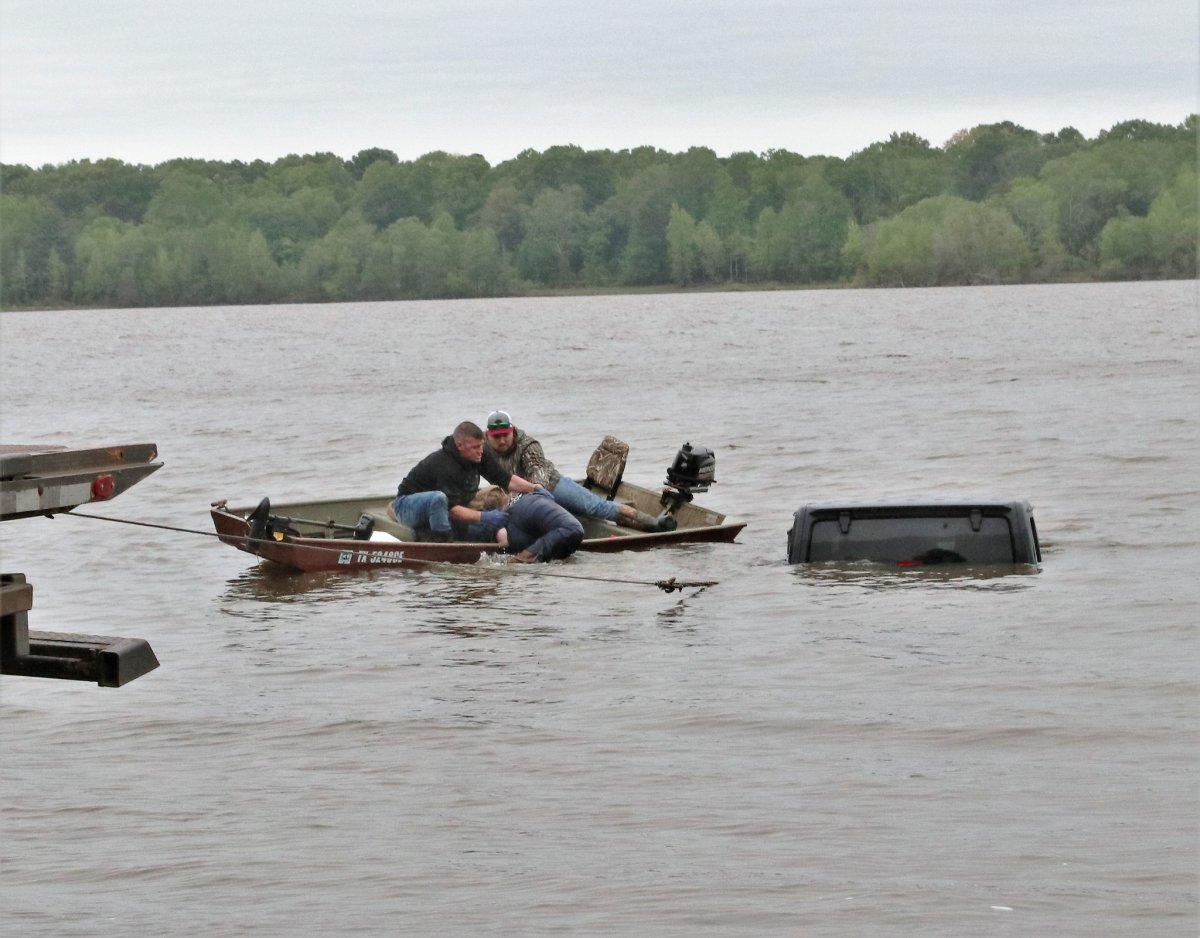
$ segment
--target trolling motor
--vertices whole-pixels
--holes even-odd
[[[705,447],[693,447],[689,442],[685,442],[676,455],[674,461],[668,469],[664,492],[660,500],[669,513],[674,512],[680,505],[692,501],[695,493],[702,493],[708,491],[710,485],[715,483],[715,456],[711,450]]]
[[[270,502],[269,498],[264,497],[246,519],[249,523],[248,538],[248,544],[250,551],[257,554],[260,543],[267,538],[270,532]]]
[[[270,498],[263,498],[246,518],[249,525],[247,542],[252,552],[257,553],[262,542],[268,540],[280,540],[285,534],[298,535],[298,531],[293,527],[293,523],[305,524],[324,528],[324,537],[331,538],[339,534],[350,533],[353,540],[369,541],[374,531],[375,519],[369,514],[361,514],[355,525],[341,524],[332,519],[324,522],[308,519],[287,517],[271,514]]]

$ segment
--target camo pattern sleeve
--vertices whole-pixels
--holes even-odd
[[[561,476],[545,456],[540,443],[532,437],[526,436],[519,443],[521,455],[517,468],[516,474],[536,484],[544,486],[552,491]]]

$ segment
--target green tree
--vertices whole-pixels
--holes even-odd
[[[27,274],[27,267],[24,251],[18,248],[0,272],[0,308],[25,304],[30,300],[30,293]]]
[[[266,240],[260,232],[225,223],[217,222],[205,229],[203,254],[206,277],[204,292],[206,303],[232,304],[265,303],[275,298],[280,280],[279,271]]]
[[[342,208],[329,188],[304,187],[287,195],[267,189],[265,194],[258,194],[241,199],[233,207],[232,214],[234,221],[261,232],[268,244],[276,262],[293,263],[298,260],[307,244],[327,233],[343,214]]]
[[[589,228],[583,244],[583,261],[578,274],[578,282],[595,287],[609,287],[618,282],[618,261],[619,227],[607,204],[598,208],[589,214]]]
[[[843,271],[842,252],[851,219],[851,208],[847,199],[822,178],[805,183],[793,193],[780,212],[777,237],[782,243],[778,255],[782,264],[773,276],[792,282],[829,282],[838,279]]]
[[[1170,185],[1182,168],[1196,166],[1196,145],[1184,146],[1177,140],[1155,139],[1139,142],[1123,136],[1110,139],[1046,164],[1039,177],[1054,190],[1059,210],[1059,237],[1070,253],[1088,262],[1097,260],[1099,234],[1108,221],[1125,213],[1145,217],[1155,197]]]
[[[356,203],[364,219],[379,228],[386,228],[401,218],[418,217],[423,207],[418,193],[412,184],[410,167],[406,165],[397,165],[384,161],[377,161],[366,167],[356,192]]]
[[[716,189],[718,180],[723,171],[714,151],[706,147],[691,147],[684,153],[673,157],[668,161],[670,194],[674,202],[684,209],[694,218],[702,219],[707,216],[709,205]]]
[[[69,265],[73,260],[73,240],[67,220],[56,206],[40,197],[0,194],[0,284],[0,293],[14,301],[18,295],[26,302],[38,303],[50,298],[51,282],[50,258],[52,251],[58,259],[54,276],[59,277],[58,263]],[[9,285],[10,271],[20,275]]]
[[[854,154],[842,164],[835,164],[828,169],[830,181],[850,199],[856,219],[861,225],[892,216],[924,199],[946,193],[951,187],[952,169],[948,155],[912,133],[893,133],[886,142],[874,144]]]
[[[49,166],[38,172],[22,174],[14,181],[6,168],[4,175],[5,189],[14,194],[27,194],[45,198],[67,216],[87,216],[105,214],[128,221],[141,221],[159,182],[158,174],[148,167],[127,164],[115,159],[106,159],[95,162],[85,159],[54,166]]]
[[[719,234],[706,222],[696,222],[687,211],[674,204],[671,209],[666,235],[668,254],[673,281],[681,286],[720,280],[725,268],[724,250]]]
[[[1030,248],[1032,266],[1044,276],[1053,277],[1070,266],[1066,252],[1058,236],[1058,206],[1054,190],[1046,183],[1038,179],[1021,178],[1014,181],[1009,189],[1002,197],[1002,201],[1014,222],[1018,226]]]
[[[1156,206],[1152,204],[1149,216],[1151,222],[1158,230],[1157,237],[1165,254],[1163,272],[1167,277],[1194,278],[1200,274],[1198,267],[1200,260],[1200,176],[1195,167],[1187,167],[1182,170],[1172,186],[1160,197],[1164,199],[1161,219],[1156,214]],[[1164,200],[1169,196],[1170,202]]]
[[[146,210],[145,221],[149,224],[165,228],[202,228],[225,216],[227,209],[227,201],[222,187],[219,183],[199,174],[176,168],[166,174]]]
[[[461,267],[457,277],[460,295],[478,297],[504,295],[511,289],[511,272],[496,235],[490,230],[478,229],[462,234]]]
[[[464,228],[468,219],[478,214],[485,203],[490,191],[490,166],[481,155],[461,156],[441,154],[432,163],[433,170],[431,211],[435,215],[445,212],[451,216],[457,228]]]
[[[980,201],[995,193],[1004,193],[1015,178],[1036,176],[1049,156],[1040,134],[1006,121],[998,124],[980,125],[955,135],[946,146],[946,152],[951,161],[956,181],[956,194],[973,201]]]
[[[1178,277],[1194,277],[1197,273],[1197,246],[1198,232],[1196,171],[1188,169],[1184,171],[1173,186],[1163,191],[1154,201],[1146,217],[1122,216],[1110,220],[1100,233],[1100,269],[1105,276],[1125,278]]]
[[[749,226],[749,198],[734,182],[730,174],[722,167],[715,176],[713,188],[708,200],[708,210],[705,218],[723,238],[739,233],[745,233]]]
[[[692,215],[675,203],[671,208],[666,235],[672,280],[680,286],[686,286],[691,283],[694,264],[693,257],[696,225]]]
[[[873,236],[861,249],[864,267],[862,273],[867,284],[884,286],[928,286],[1018,281],[1029,262],[1029,249],[1020,231],[1000,205],[973,203],[955,196],[939,196],[911,206],[896,217],[877,223]]]
[[[863,227],[851,219],[849,226],[846,239],[841,252],[844,269],[856,273],[856,281],[865,283],[865,273],[867,269],[867,256],[873,242],[876,226]]]
[[[543,283],[562,285],[571,283],[575,272],[582,262],[583,248],[589,230],[589,218],[583,207],[583,193],[579,186],[572,185],[563,189],[542,191],[536,198],[524,217],[525,236],[517,255],[517,267],[521,276]]]
[[[397,156],[392,150],[377,148],[370,148],[360,151],[347,162],[347,168],[355,180],[361,180],[366,169],[372,164],[380,161],[396,165],[399,161]]]
[[[1085,260],[1095,259],[1097,237],[1108,220],[1115,216],[1125,197],[1128,184],[1096,150],[1087,150],[1047,163],[1039,177],[1053,191],[1058,211],[1058,238],[1069,253]]]
[[[1103,143],[1115,141],[1140,142],[1173,142],[1182,139],[1190,144],[1194,142],[1194,128],[1189,129],[1187,122],[1176,126],[1155,123],[1142,119],[1133,119],[1117,123],[1107,130],[1099,132],[1096,143]]]
[[[70,289],[70,273],[66,263],[59,254],[56,248],[51,248],[47,260],[47,286],[45,298],[52,303],[57,304],[64,302],[69,297]]]
[[[511,180],[525,203],[531,203],[539,193],[547,189],[558,190],[576,185],[583,193],[583,207],[588,212],[612,196],[615,190],[615,156],[608,151],[586,151],[575,145],[551,146],[541,153],[531,149],[525,150],[512,160],[498,165],[496,169],[497,178]]]
[[[478,219],[480,225],[494,233],[501,250],[507,256],[511,256],[516,250],[524,235],[523,206],[515,183],[510,179],[503,179],[494,185],[480,211]]]
[[[782,269],[786,252],[778,211],[767,205],[760,211],[752,240],[750,277],[754,280],[770,280],[777,276],[777,272]]]
[[[763,208],[770,207],[777,210],[781,209],[789,194],[823,171],[823,164],[819,161],[810,161],[804,157],[786,150],[778,149],[767,151],[753,163],[749,165],[749,180],[747,189],[748,217],[759,218]]]
[[[429,226],[412,217],[399,220],[380,236],[380,243],[387,253],[361,252],[370,258],[373,266],[363,271],[363,279],[375,298],[381,298],[379,286],[386,276],[387,287],[386,298],[417,298],[426,299],[465,295],[469,293],[465,262],[466,238],[456,230],[448,213],[442,213]],[[382,264],[386,269],[374,270],[376,264]]]
[[[670,267],[667,253],[666,230],[670,215],[669,184],[669,167],[659,164],[640,171],[619,183],[616,192],[606,205],[611,221],[614,241],[619,244],[619,278],[622,283],[631,285],[665,283],[670,279]]]
[[[463,295],[466,289],[462,273],[463,237],[456,228],[452,216],[447,212],[441,212],[433,221],[429,228],[429,248],[437,254],[429,267],[429,271],[437,271],[436,284],[427,295],[433,297],[453,297]]]
[[[749,252],[749,200],[746,194],[734,181],[733,175],[723,166],[716,176],[706,219],[721,239],[724,256],[727,264],[726,279],[733,281],[747,278],[747,259]]]
[[[143,280],[149,278],[149,262],[153,255],[153,246],[140,227],[114,218],[100,216],[84,228],[76,242],[76,254],[79,270],[75,291],[76,298],[83,302],[123,307],[134,306],[151,298],[142,288]]]
[[[125,296],[137,296],[139,304],[155,306],[169,306],[181,304],[188,285],[183,271],[189,266],[181,250],[172,250],[167,244],[160,242],[152,244],[144,279],[139,283],[130,278],[119,285],[116,299],[117,305],[133,305],[134,300],[124,301]],[[137,233],[144,237],[144,231],[140,228]]]
[[[379,236],[374,226],[357,213],[349,212],[326,235],[308,245],[299,261],[295,282],[295,289],[300,299],[308,301],[342,300],[361,299],[363,271],[368,259],[372,257],[374,246]],[[377,163],[368,168],[368,173],[381,164]]]
[[[1027,273],[1032,260],[1027,242],[1003,206],[997,202],[977,203],[957,200],[953,197],[941,197],[947,200],[946,210],[936,229],[932,247],[938,282],[945,284],[987,284],[1020,282]]]
[[[290,155],[277,160],[267,171],[264,178],[280,192],[289,195],[303,189],[325,190],[341,203],[347,200],[354,185],[355,179],[343,160],[331,153],[317,153],[306,155]]]

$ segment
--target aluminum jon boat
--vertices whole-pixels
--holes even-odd
[[[396,568],[419,569],[435,563],[472,564],[489,555],[502,554],[504,549],[497,542],[435,542],[418,540],[413,530],[399,523],[389,509],[395,494],[273,504],[265,498],[256,505],[229,508],[225,499],[210,505],[210,515],[221,541],[263,560],[303,572]],[[624,462],[597,467],[595,454],[586,478],[578,481],[593,491],[652,515],[669,514],[676,524],[672,530],[643,532],[593,518],[580,518],[585,532],[579,552],[610,552],[653,549],[693,543],[733,541],[746,525],[693,503],[694,493],[706,491],[713,480],[715,458],[709,450],[684,444],[669,470],[666,482],[657,490],[623,481]]]

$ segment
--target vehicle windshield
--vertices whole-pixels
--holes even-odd
[[[999,517],[981,517],[976,531],[968,517],[853,518],[844,534],[839,519],[817,520],[812,526],[809,560],[815,562],[846,560],[865,560],[890,563],[910,561],[926,564],[951,563],[992,564],[1011,564],[1015,561],[1013,541],[1007,519]]]

